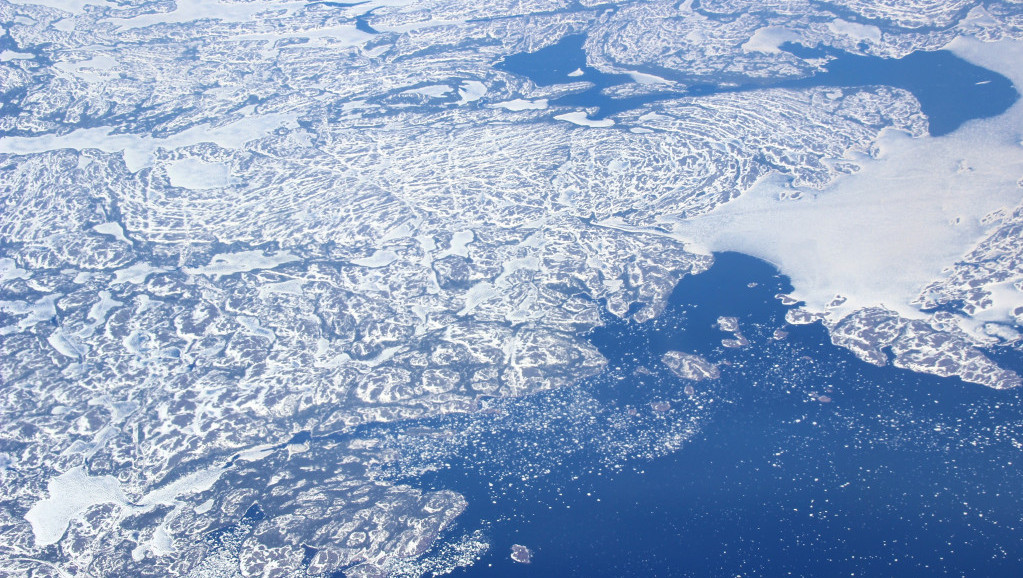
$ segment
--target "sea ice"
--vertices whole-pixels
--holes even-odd
[[[995,118],[972,121],[947,136],[913,138],[902,132],[885,131],[877,144],[877,158],[856,158],[860,171],[839,177],[821,192],[798,189],[801,195],[795,196],[787,180],[777,177],[764,178],[739,199],[722,205],[706,215],[677,223],[675,230],[684,238],[714,251],[736,250],[771,261],[792,279],[796,297],[807,302],[807,309],[824,312],[839,293],[849,299],[831,310],[836,319],[859,308],[881,304],[908,318],[924,315],[912,304],[924,286],[938,277],[991,231],[982,221],[990,212],[1016,207],[1023,198],[1018,181],[1023,172],[1023,158],[1017,136],[1023,128],[1023,101],[1018,102],[1008,111]],[[1023,87],[1023,42],[1005,41],[989,44],[959,39],[949,47],[964,58],[1003,73]],[[1023,304],[1023,294],[1018,293],[1016,302],[1002,304],[1006,309]]]

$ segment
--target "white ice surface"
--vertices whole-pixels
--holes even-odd
[[[352,260],[352,263],[359,266],[370,268],[377,268],[386,266],[397,260],[398,256],[393,251],[385,250],[376,250],[372,256]]]
[[[245,143],[262,137],[283,125],[294,126],[294,114],[270,114],[266,115],[251,115],[230,123],[214,127],[205,124],[196,126],[166,138],[156,138],[131,134],[113,134],[110,127],[79,129],[63,135],[45,135],[29,137],[0,137],[0,153],[11,154],[30,154],[63,149],[97,149],[107,152],[122,152],[127,168],[133,172],[152,165],[157,148],[173,149],[205,142],[212,142],[224,148],[237,148]]]
[[[636,83],[644,85],[661,84],[670,84],[670,81],[664,78],[651,74],[634,71],[625,71]]]
[[[230,167],[227,163],[217,162],[208,162],[189,157],[170,163],[167,168],[168,177],[172,186],[196,190],[228,187],[231,183],[230,174]]]
[[[78,358],[82,357],[88,352],[89,348],[76,338],[68,333],[62,328],[58,328],[47,338],[47,342],[58,352],[70,358]]]
[[[111,18],[106,20],[124,29],[141,28],[157,24],[190,22],[198,20],[211,19],[227,22],[244,22],[253,19],[256,15],[269,10],[295,10],[305,6],[306,2],[293,1],[253,0],[243,2],[216,0],[176,0],[174,9],[167,12],[144,14],[129,18]]]
[[[88,319],[94,322],[99,323],[103,322],[106,318],[107,314],[113,309],[124,304],[112,298],[112,294],[108,291],[103,290],[99,292],[99,301],[92,305],[87,315]]]
[[[239,315],[237,319],[240,325],[242,325],[243,329],[242,333],[265,338],[272,342],[276,340],[276,336],[273,331],[263,327],[261,325],[257,318],[245,315]]]
[[[194,268],[182,268],[186,273],[197,275],[203,275],[215,277],[263,269],[273,269],[283,264],[298,260],[298,257],[287,251],[266,255],[260,250],[235,252],[214,255],[208,265]]]
[[[374,35],[357,29],[354,25],[339,25],[333,26],[265,33],[250,33],[234,36],[230,39],[239,41],[250,40],[257,40],[274,41],[286,38],[303,38],[311,40],[306,46],[327,46],[329,40],[329,46],[336,48],[361,45],[372,39]]]
[[[420,20],[394,25],[383,23],[375,23],[373,28],[382,33],[389,33],[402,34],[419,30],[464,24],[463,20],[439,19],[431,19],[425,20]]]
[[[259,293],[261,297],[270,294],[278,294],[303,295],[303,287],[307,281],[303,279],[292,279],[292,280],[276,283],[268,283],[264,284],[259,287]]]
[[[139,262],[128,267],[114,271],[115,277],[111,283],[114,285],[126,283],[137,284],[144,283],[148,276],[152,274],[167,271],[167,269],[162,267],[157,267],[145,262]]]
[[[30,277],[30,273],[26,270],[18,267],[13,259],[5,257],[0,259],[0,283],[5,283],[5,282],[17,279],[27,279]]]
[[[456,314],[462,316],[470,314],[479,304],[487,301],[499,295],[490,281],[481,281],[476,284],[467,291],[464,297],[464,308]]]
[[[515,112],[527,110],[542,110],[548,108],[548,99],[543,99],[533,100],[533,101],[521,99],[512,99],[514,100],[499,102],[494,104],[495,107],[500,107]]]
[[[224,472],[224,468],[220,466],[212,466],[207,468],[190,473],[151,491],[141,498],[137,505],[145,508],[160,505],[174,505],[178,497],[184,495],[203,492],[211,488]]]
[[[437,258],[442,258],[449,255],[453,255],[465,257],[469,257],[468,244],[475,240],[475,233],[471,230],[456,231],[452,236],[448,249],[441,253]]]
[[[554,119],[569,122],[581,126],[597,128],[604,128],[612,126],[615,124],[614,120],[608,118],[600,120],[595,120],[589,119],[587,113],[583,111],[575,111],[577,112],[565,113],[560,115],[554,116]]]
[[[24,315],[25,317],[19,321],[17,325],[18,329],[23,330],[33,326],[41,322],[48,321],[56,315],[56,307],[55,302],[63,295],[58,293],[44,296],[30,304],[24,301],[6,301],[0,300],[0,312],[11,313],[15,315]]]
[[[58,542],[66,531],[70,522],[95,505],[111,503],[121,506],[125,512],[146,512],[160,505],[179,507],[179,497],[207,491],[216,483],[226,470],[224,465],[213,465],[183,476],[150,491],[133,503],[129,501],[118,480],[112,476],[89,476],[80,465],[50,479],[47,486],[49,496],[36,502],[24,516],[32,528],[37,546],[47,546]],[[239,459],[254,461],[262,459],[275,444],[255,446],[239,452]],[[168,533],[163,541],[165,546],[169,546],[172,536]],[[166,547],[157,549],[157,554],[166,553],[170,551]]]
[[[87,60],[73,62],[65,61],[59,61],[54,63],[54,67],[88,82],[102,82],[110,80],[116,72],[118,61],[109,55],[100,53],[93,56]]]
[[[881,32],[879,28],[875,26],[845,21],[846,20],[836,19],[828,24],[828,27],[831,32],[849,37],[858,40],[866,40],[878,42],[881,40]]]
[[[741,46],[742,50],[747,53],[756,52],[771,54],[776,54],[781,52],[780,45],[786,42],[794,42],[799,40],[799,34],[794,31],[778,26],[769,26],[756,30],[751,38]]]
[[[25,518],[31,525],[37,546],[46,546],[58,542],[66,530],[70,522],[94,505],[110,503],[126,505],[127,501],[117,479],[112,476],[88,476],[80,465],[48,481],[49,497],[38,502],[26,513]]]
[[[797,298],[805,300],[809,308],[822,312],[837,294],[849,299],[833,312],[838,316],[861,307],[882,304],[906,316],[921,317],[920,311],[911,304],[925,285],[941,276],[943,268],[954,263],[991,232],[980,220],[996,209],[1016,207],[1023,197],[1019,181],[1023,173],[1023,100],[998,117],[971,121],[949,136],[914,138],[894,130],[882,134],[878,159],[855,159],[863,168],[855,174],[842,176],[820,193],[804,189],[801,200],[781,199],[793,192],[780,178],[765,178],[746,194],[699,218],[675,224],[680,237],[712,251],[736,250],[770,261],[792,280]],[[965,59],[997,71],[1023,86],[1023,42],[982,43],[961,38],[948,47]],[[1002,296],[1003,307],[1021,304],[1018,291],[1010,303]]]
[[[115,6],[106,0],[7,0],[12,4],[44,6],[57,9],[75,14],[80,14],[85,11],[85,7],[90,5],[102,7],[110,7]]]
[[[25,53],[8,50],[3,50],[0,54],[0,62],[6,62],[14,60],[30,60],[35,58],[35,55],[31,53]]]
[[[453,88],[447,85],[440,84],[442,85],[430,85],[417,88],[406,91],[408,93],[421,95],[433,98],[441,98],[452,92]]]
[[[481,82],[473,80],[463,82],[458,92],[459,92],[460,100],[458,104],[464,104],[480,100],[487,93],[487,87]]]
[[[111,236],[120,241],[130,244],[130,242],[125,235],[123,228],[119,223],[113,222],[104,222],[93,227],[93,230],[102,234]]]

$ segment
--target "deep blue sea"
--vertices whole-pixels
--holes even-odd
[[[442,461],[448,466],[408,481],[416,486],[453,489],[465,495],[471,505],[447,533],[449,538],[481,528],[493,546],[484,559],[455,576],[883,576],[900,575],[1023,576],[1023,454],[1023,406],[1019,394],[864,363],[831,344],[822,326],[785,326],[785,307],[774,296],[789,286],[769,264],[737,253],[724,253],[709,272],[681,280],[661,318],[642,324],[612,319],[588,337],[609,360],[608,371],[577,386],[498,404],[499,411],[446,418],[426,426],[472,433]],[[698,353],[722,365],[721,379],[695,383],[696,395],[686,396],[683,381],[668,373],[657,361],[669,349]],[[653,447],[676,423],[698,423],[698,429],[675,450],[653,458],[641,451],[623,459],[617,447]],[[731,336],[714,327],[718,316],[735,316],[751,345],[741,349],[723,347],[720,340]],[[511,544],[523,544],[533,551],[531,564],[517,564],[509,558]],[[782,339],[771,338],[777,327],[790,332]],[[651,404],[670,403],[668,411],[656,411]]]
[[[633,78],[624,74],[607,74],[587,65],[583,35],[567,36],[555,44],[532,53],[522,53],[506,57],[497,67],[529,78],[538,85],[547,86],[575,81],[593,82],[593,87],[558,98],[552,103],[560,106],[599,107],[598,119],[665,99],[772,88],[790,88],[835,87],[852,88],[882,85],[905,89],[916,97],[930,122],[929,131],[932,136],[948,135],[968,120],[996,116],[1009,108],[1021,96],[1010,80],[997,73],[970,63],[947,51],[915,52],[897,60],[855,54],[828,48],[810,48],[790,43],[783,44],[782,49],[802,58],[828,58],[825,70],[805,78],[758,81],[731,77],[728,83],[712,84],[703,79],[689,78],[685,73],[666,69],[646,69],[638,70],[688,84],[685,92],[662,92],[627,98],[614,98],[603,93],[606,88],[631,82]],[[579,77],[566,76],[577,69],[584,71]]]
[[[832,344],[821,325],[787,327],[778,294],[792,289],[771,265],[747,256],[724,252],[710,271],[681,280],[662,316],[644,325],[607,317],[605,326],[585,336],[609,361],[607,371],[578,385],[519,399],[494,400],[488,411],[405,424],[369,426],[405,458],[383,467],[382,476],[420,488],[456,490],[466,496],[470,507],[442,537],[441,545],[480,530],[492,546],[484,558],[455,576],[889,576],[894,575],[1023,576],[1023,402],[1019,394],[864,363]],[[914,93],[929,118],[931,135],[949,134],[968,120],[999,115],[1020,97],[1008,79],[945,52],[915,53],[896,61],[786,44],[785,49],[803,57],[830,57],[826,70],[804,79],[738,85],[690,83],[686,93],[663,93],[623,99],[609,98],[602,89],[631,81],[627,75],[605,74],[587,66],[580,35],[539,51],[506,58],[500,66],[544,86],[568,82],[577,68],[594,87],[555,100],[556,105],[599,107],[599,118],[661,99],[768,88],[899,86]],[[672,375],[658,360],[668,349],[697,353],[721,366],[721,379],[690,384]],[[749,346],[726,348],[721,340],[733,337],[715,327],[719,316],[736,317]],[[514,543],[532,550],[531,564],[519,564],[509,558]],[[1019,354],[1007,350],[991,352],[1001,361],[1019,365]]]

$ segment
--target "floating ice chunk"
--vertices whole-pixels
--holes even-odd
[[[481,99],[487,92],[487,87],[481,82],[473,80],[463,82],[458,92],[459,92],[460,99],[458,103],[459,105],[477,101]]]
[[[567,76],[572,77],[578,77],[584,75],[584,71],[582,69],[578,68],[573,71],[567,74]]]
[[[799,34],[783,27],[773,26],[768,26],[757,30],[749,40],[741,46],[742,51],[747,53],[756,52],[771,54],[777,54],[781,52],[780,46],[787,42],[794,42],[800,40]]]
[[[112,476],[88,476],[80,465],[48,481],[49,497],[38,502],[26,513],[25,518],[31,525],[35,539],[36,546],[42,547],[58,542],[66,530],[70,522],[95,505],[114,503],[122,506],[127,505],[127,500],[116,478]]]
[[[522,564],[531,564],[532,552],[528,547],[517,544],[513,544],[510,556],[514,562]]]
[[[662,362],[676,375],[681,378],[696,381],[700,381],[706,379],[717,379],[720,375],[720,371],[716,364],[711,363],[699,355],[675,351],[668,351],[661,358]]]
[[[493,106],[507,109],[514,112],[528,110],[545,110],[548,106],[548,100],[546,99],[529,100],[521,99],[515,99],[496,103]]]
[[[612,127],[616,123],[610,118],[598,120],[589,119],[587,113],[583,111],[578,111],[555,116],[554,119],[569,122],[581,126],[600,128]]]
[[[213,255],[209,265],[193,268],[182,268],[185,272],[194,275],[204,275],[216,278],[228,275],[262,269],[272,269],[284,264],[298,260],[298,257],[287,251],[267,255],[258,250]]]
[[[171,185],[194,190],[221,188],[228,186],[231,182],[230,175],[230,167],[227,163],[217,162],[208,162],[195,158],[185,158],[171,163],[167,168],[167,172]]]
[[[371,268],[375,268],[384,267],[392,263],[399,258],[393,251],[385,250],[376,250],[372,256],[352,260],[352,263],[359,266]]]

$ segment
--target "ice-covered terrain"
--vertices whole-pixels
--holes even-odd
[[[416,450],[383,444],[374,426],[489,409],[492,402],[575,384],[604,370],[606,360],[584,336],[608,315],[646,322],[658,317],[678,280],[709,268],[707,249],[735,249],[768,259],[791,278],[803,306],[791,322],[824,321],[836,342],[864,359],[1002,388],[1021,382],[989,353],[1020,348],[1023,118],[1019,103],[937,137],[914,90],[877,83],[812,83],[839,54],[890,60],[941,49],[1022,85],[1023,7],[1011,1],[626,3],[379,1],[357,4],[293,1],[0,0],[0,500],[0,558],[15,575],[162,576],[416,575],[471,564],[488,545],[475,534],[441,538],[467,504],[459,493],[388,482],[378,469]],[[568,69],[510,73],[502,60],[585,37]],[[714,379],[719,368],[689,353],[673,352],[663,363],[686,379]],[[730,348],[750,345],[732,318],[722,318]],[[834,51],[808,54],[793,45]]]
[[[984,359],[978,352],[967,352],[970,340],[980,344],[1016,341],[1014,311],[1023,305],[1023,291],[1009,289],[1019,278],[1010,264],[999,272],[989,271],[982,282],[965,283],[949,273],[966,269],[976,247],[990,245],[992,235],[1001,238],[1015,208],[1023,201],[1023,106],[1018,102],[995,118],[975,120],[950,135],[911,137],[901,132],[887,132],[875,141],[873,154],[852,160],[859,169],[819,190],[797,186],[772,174],[759,182],[741,198],[694,219],[678,220],[676,230],[684,237],[715,250],[737,250],[773,261],[794,281],[796,297],[806,302],[805,309],[820,314],[829,325],[841,324],[847,333],[853,320],[865,316],[867,308],[880,307],[896,318],[930,320],[920,325],[928,333],[944,334],[936,351],[918,341],[927,360],[914,368],[959,377],[995,387],[1018,385],[1020,380],[984,360],[984,369],[972,370],[952,358],[966,356]],[[1017,86],[1023,85],[1023,43],[1006,40],[989,44],[960,38],[949,45],[952,51],[1011,77]],[[930,309],[962,297],[967,294],[961,314],[929,313]],[[863,359],[884,364],[885,355],[868,355]],[[1016,253],[1018,238],[1003,249]],[[886,346],[882,343],[872,343],[872,350]]]

